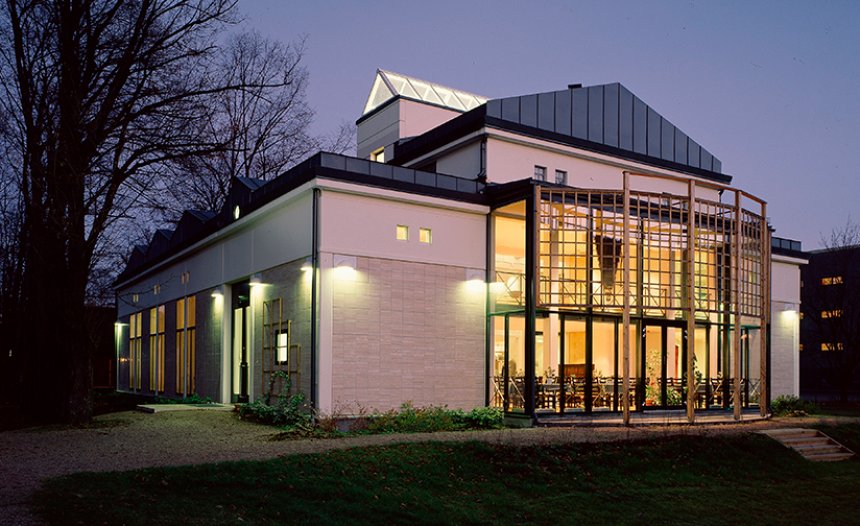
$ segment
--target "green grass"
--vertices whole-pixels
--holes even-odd
[[[243,462],[101,474],[78,474],[49,481],[35,497],[36,509],[48,523],[125,524],[131,525],[186,524],[512,524],[535,523],[588,524],[852,524],[857,522],[857,503],[860,499],[860,461],[812,464],[770,439],[757,435],[720,437],[681,436],[631,442],[518,448],[473,442],[409,444],[338,451],[258,462]],[[860,438],[860,425],[830,427],[829,431],[847,442]]]

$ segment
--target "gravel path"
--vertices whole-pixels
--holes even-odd
[[[104,472],[159,466],[208,463],[221,461],[266,459],[279,456],[405,442],[482,440],[486,442],[525,445],[624,440],[676,434],[702,434],[743,433],[765,428],[798,427],[824,421],[843,421],[847,419],[796,418],[741,424],[684,426],[535,428],[530,429],[423,434],[376,435],[337,439],[271,440],[277,431],[267,427],[241,421],[232,413],[198,410],[147,414],[135,412],[116,413],[95,418],[92,424],[84,428],[50,427],[0,432],[0,524],[29,525],[39,523],[27,509],[30,496],[46,478],[84,471]]]

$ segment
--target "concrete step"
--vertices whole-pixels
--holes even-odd
[[[815,461],[830,462],[847,460],[853,457],[854,453],[838,452],[836,453],[827,453],[807,455],[805,456],[808,460]]]
[[[789,428],[783,429],[761,431],[758,433],[766,435],[778,441],[787,447],[792,448],[809,461],[838,461],[850,459],[854,453],[820,431],[812,429]]]

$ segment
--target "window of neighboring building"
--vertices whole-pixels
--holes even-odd
[[[535,165],[534,168],[534,179],[541,181],[547,181],[547,171],[546,167]]]
[[[141,362],[142,340],[142,312],[131,314],[130,319],[129,344],[129,388],[133,390],[137,390],[141,388]]]
[[[371,153],[370,158],[371,160],[376,162],[383,163],[385,162],[385,158],[384,147],[378,149]]]
[[[155,284],[153,287],[153,294],[156,295],[160,294],[161,290],[161,285],[159,284]]]
[[[826,352],[831,351],[841,351],[844,349],[844,345],[841,343],[821,343],[821,350]]]
[[[563,185],[567,185],[567,172],[562,170],[556,170],[555,173],[555,183]]]
[[[821,279],[821,284],[826,286],[829,285],[835,285],[843,283],[843,276],[829,276]]]
[[[193,394],[196,390],[195,380],[196,348],[196,296],[189,296],[176,301],[176,394],[185,394],[185,385],[189,386],[187,394]]]
[[[408,226],[404,225],[396,225],[396,239],[402,241],[408,241],[409,235],[409,230]]]
[[[798,347],[799,351],[803,351],[804,350],[804,346],[805,345],[801,344],[800,343]]]
[[[419,240],[421,243],[430,244],[432,243],[432,232],[430,228],[419,228]]]
[[[165,306],[161,305],[150,309],[149,370],[149,386],[150,390],[156,393],[164,391],[164,374],[165,368],[164,361],[165,353],[164,349],[165,339]]]
[[[830,310],[822,311],[821,314],[821,318],[823,319],[834,318],[838,318],[842,316],[842,312],[841,308],[836,310]]]

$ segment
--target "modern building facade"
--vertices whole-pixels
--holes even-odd
[[[379,70],[358,127],[358,158],[320,153],[268,183],[239,179],[222,211],[186,213],[174,232],[158,231],[148,247],[138,247],[118,281],[120,388],[180,396],[194,392],[227,402],[259,397],[273,385],[273,371],[284,370],[321,412],[351,412],[362,408],[387,409],[408,402],[467,408],[491,404],[524,415],[648,411],[656,408],[685,410],[690,418],[708,409],[766,408],[768,395],[797,392],[797,317],[772,323],[772,308],[799,307],[797,260],[772,258],[765,201],[733,186],[717,158],[621,85],[609,84],[492,100],[390,72]]]
[[[820,402],[860,401],[860,246],[845,246],[808,252],[809,264],[802,269],[803,318],[801,322],[801,392],[804,398]]]

